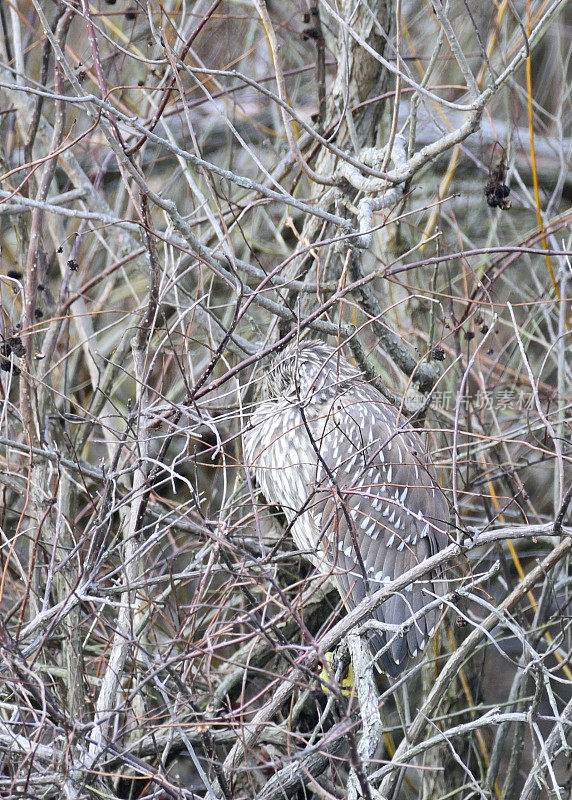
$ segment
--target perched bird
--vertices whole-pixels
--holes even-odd
[[[376,388],[368,384],[338,350],[312,340],[293,344],[277,354],[261,381],[258,402],[243,438],[245,459],[268,503],[282,508],[297,546],[322,572],[330,575],[349,611],[364,598],[447,545],[448,506],[436,480],[435,469],[419,435],[410,428]],[[395,677],[424,648],[436,625],[439,613],[434,597],[444,594],[443,583],[436,574],[430,574],[387,599],[375,612],[376,620],[398,626],[412,620],[408,632],[402,637],[389,632],[373,633],[369,638],[374,652],[379,653],[378,662],[387,673]],[[434,607],[425,613],[424,608],[432,602]]]

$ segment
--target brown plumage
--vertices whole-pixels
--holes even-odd
[[[290,346],[276,357],[261,382],[260,399],[244,437],[245,458],[269,504],[280,506],[292,528],[293,541],[322,572],[331,575],[347,608],[352,609],[365,597],[447,545],[448,509],[441,489],[437,485],[434,467],[419,435],[405,424],[396,410],[334,349],[313,340]],[[438,620],[438,608],[416,618],[405,636],[397,637],[390,633],[373,634],[369,639],[376,652],[392,642],[378,662],[391,675],[397,675],[425,646]],[[445,592],[441,581],[431,573],[402,592],[394,594],[375,611],[377,620],[400,626]]]

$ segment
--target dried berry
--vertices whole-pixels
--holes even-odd
[[[510,193],[510,188],[506,185],[505,181],[507,170],[506,164],[504,158],[504,148],[503,153],[495,169],[489,170],[489,180],[484,188],[484,192],[487,203],[490,207],[497,207],[503,210],[508,210],[511,206],[511,201],[507,199]]]
[[[11,352],[18,357],[23,357],[26,353],[26,349],[23,345],[20,337],[14,336],[16,337],[9,337],[6,343],[10,348]]]

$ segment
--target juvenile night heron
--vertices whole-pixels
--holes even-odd
[[[313,340],[289,346],[274,359],[261,381],[260,399],[244,437],[245,459],[268,503],[282,508],[296,544],[319,569],[331,577],[349,611],[367,596],[444,547],[447,543],[448,507],[437,483],[434,467],[419,435],[405,424],[396,410],[334,349]],[[376,611],[376,620],[398,626],[411,620],[411,628],[400,638],[389,632],[373,633],[369,639],[375,653],[387,647],[377,661],[389,675],[397,675],[425,646],[434,629],[440,612],[434,598],[445,593],[442,582],[436,574],[429,574],[403,591],[390,596]]]

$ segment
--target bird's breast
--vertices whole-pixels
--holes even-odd
[[[290,521],[304,506],[312,490],[316,475],[317,456],[305,429],[303,418],[299,408],[293,404],[279,409],[277,403],[263,403],[253,416],[251,428],[244,437],[245,453],[250,468],[254,474],[266,497],[270,502],[281,505]]]

